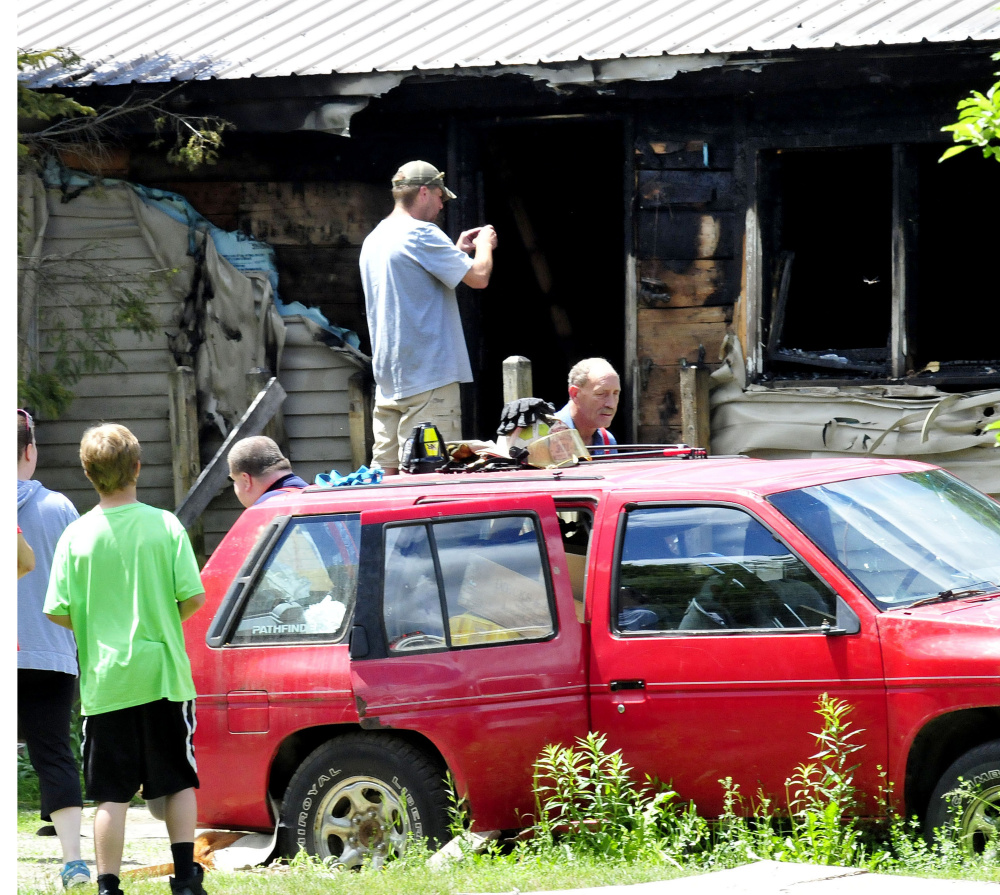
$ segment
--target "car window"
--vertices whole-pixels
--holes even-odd
[[[754,516],[736,508],[714,506],[641,507],[627,513],[618,574],[617,602],[613,615],[615,629],[620,632],[701,632],[705,631],[814,628],[835,621],[835,594]]]
[[[911,473],[871,476],[771,495],[770,502],[789,518],[882,609],[905,607],[917,601],[965,591],[996,591],[1000,586],[1000,505],[942,470],[929,470]]]
[[[531,516],[507,515],[386,527],[383,615],[390,653],[499,644],[546,638],[555,631],[540,539]]]
[[[385,560],[383,614],[386,633],[391,651],[411,651],[419,649],[445,646],[443,618],[439,588],[431,549],[430,533],[425,525],[387,526],[385,533]]]
[[[304,517],[291,520],[269,556],[241,607],[233,636],[229,639],[232,644],[269,644],[320,640],[333,642],[344,638],[353,610],[356,596],[360,516]]]
[[[557,509],[557,516],[561,532],[566,564],[569,575],[577,620],[583,624],[585,617],[586,570],[588,566],[587,557],[593,523],[593,512],[587,507],[564,507]]]

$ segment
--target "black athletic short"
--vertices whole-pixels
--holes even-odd
[[[192,741],[195,728],[194,700],[181,703],[163,700],[86,717],[83,726],[84,775],[88,799],[98,802],[128,803],[142,786],[144,798],[151,799],[173,794],[199,785]]]

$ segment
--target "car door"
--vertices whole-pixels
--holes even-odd
[[[355,601],[360,521],[358,513],[275,516],[247,548],[248,556],[231,582],[213,618],[194,616],[188,627],[193,671],[198,689],[196,747],[202,772],[202,802],[212,807],[214,821],[265,828],[272,823],[267,796],[269,772],[279,745],[302,728],[358,721],[350,687],[347,639]],[[240,774],[232,774],[233,755],[241,756]]]
[[[760,794],[784,803],[787,777],[818,752],[814,733],[822,727],[816,708],[821,693],[845,700],[854,708],[849,718],[864,748],[855,756],[862,763],[854,778],[862,789],[875,794],[886,759],[886,697],[874,613],[866,612],[853,591],[857,613],[801,558],[811,547],[765,503],[748,506],[690,502],[619,505],[615,560],[595,584],[604,598],[595,596],[592,641],[592,712],[594,728],[608,734],[608,748],[620,748],[638,773],[672,782],[682,798],[695,801],[701,815],[717,817],[723,806],[722,778],[731,777],[748,803]],[[841,595],[852,589],[827,561],[823,573],[835,576]]]
[[[394,510],[374,510],[362,514],[362,555],[357,612],[351,643],[351,675],[362,727],[412,731],[431,741],[446,760],[460,796],[467,799],[477,828],[518,827],[532,811],[531,778],[533,763],[546,743],[570,742],[586,732],[585,657],[581,624],[577,621],[554,502],[547,496],[454,501]]]

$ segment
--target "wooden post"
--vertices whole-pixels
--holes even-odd
[[[349,415],[349,428],[353,469],[356,470],[363,465],[367,465],[373,448],[372,427],[372,405],[366,384],[366,373],[359,370],[348,379]]]
[[[199,425],[195,373],[191,367],[179,366],[169,374],[169,426],[171,443],[175,507],[180,504],[197,479],[201,471],[200,456]],[[189,527],[189,533],[195,553],[202,565],[205,557],[203,523],[199,518]]]
[[[289,446],[283,420],[283,414],[280,408],[264,427],[260,434],[267,436],[276,442],[284,455],[289,457]],[[265,368],[255,367],[246,373],[248,407],[256,399],[258,395],[267,385],[272,378],[272,373]]]
[[[505,404],[525,397],[533,397],[532,370],[531,362],[528,358],[521,356],[510,356],[503,361],[503,400]]]
[[[892,282],[890,348],[890,375],[895,379],[905,377],[913,364],[914,355],[921,349],[913,340],[912,311],[907,305],[906,297],[916,279],[916,266],[918,255],[919,224],[918,219],[919,185],[914,147],[896,143],[893,147],[892,240]]]
[[[682,441],[693,447],[701,447],[710,453],[710,419],[709,374],[707,369],[695,366],[683,366],[680,371],[680,382],[682,425]]]
[[[622,149],[624,161],[622,188],[623,205],[624,305],[624,352],[622,374],[625,380],[621,383],[626,397],[620,408],[622,418],[616,426],[625,430],[627,440],[631,443],[638,443],[640,397],[641,393],[640,364],[638,353],[638,294],[639,276],[636,239],[638,234],[636,219],[640,201],[637,186],[635,156],[636,138],[635,115],[628,112],[625,117]]]

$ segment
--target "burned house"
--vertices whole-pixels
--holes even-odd
[[[1000,458],[986,425],[1000,413],[1000,342],[996,337],[997,286],[989,265],[1000,204],[1000,166],[973,150],[940,164],[957,101],[995,81],[1000,23],[994,0],[851,0],[841,3],[654,2],[496,3],[478,11],[453,1],[323,4],[288,2],[268,9],[244,0],[116,5],[57,0],[19,13],[21,47],[71,47],[83,61],[31,75],[32,86],[59,89],[93,106],[123,101],[134,90],[162,92],[171,107],[191,115],[218,114],[234,123],[217,164],[188,173],[166,163],[137,119],[101,174],[182,195],[212,224],[251,236],[273,247],[281,299],[321,310],[329,321],[359,334],[362,354],[369,347],[357,258],[363,237],[391,207],[388,179],[402,162],[423,157],[443,169],[458,199],[448,203],[442,224],[451,235],[488,220],[501,239],[490,288],[459,295],[476,381],[462,390],[466,434],[490,438],[501,406],[501,361],[512,354],[532,359],[536,394],[561,403],[568,367],[581,356],[605,355],[622,374],[624,396],[614,428],[620,439],[643,442],[708,441],[713,452],[772,456],[873,453],[935,461],[992,494],[1000,493]]]

